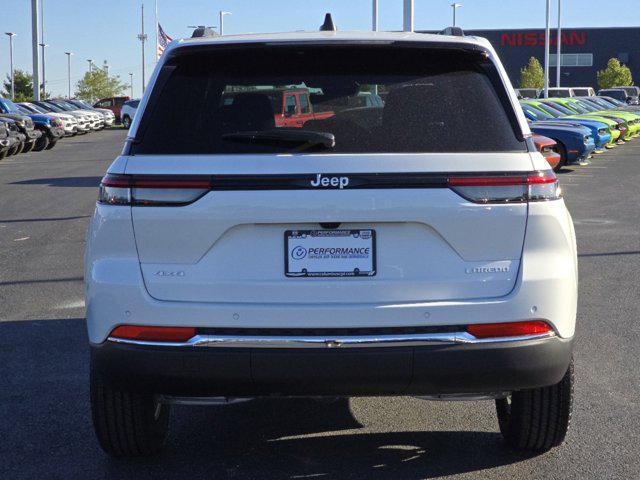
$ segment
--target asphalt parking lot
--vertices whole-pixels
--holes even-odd
[[[629,479],[640,478],[640,399],[640,140],[595,157],[590,165],[559,174],[576,227],[580,259],[580,294],[577,343],[575,352],[577,383],[572,429],[564,446],[538,457],[524,457],[508,450],[502,445],[492,402],[438,403],[409,398],[362,398],[323,403],[310,400],[262,400],[220,407],[176,407],[173,411],[169,444],[161,456],[143,460],[113,460],[101,453],[92,431],[88,399],[88,353],[83,316],[82,254],[86,227],[92,211],[100,178],[122,144],[125,132],[114,130],[62,141],[54,150],[11,157],[0,162],[0,479],[136,478],[291,478],[394,478]]]

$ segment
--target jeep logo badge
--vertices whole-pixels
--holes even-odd
[[[315,179],[310,182],[311,187],[330,187],[342,189],[349,185],[349,177],[324,177],[320,174],[317,174]]]

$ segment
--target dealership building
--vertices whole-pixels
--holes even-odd
[[[596,72],[605,68],[609,58],[616,58],[630,68],[635,84],[640,84],[640,27],[629,27],[627,28],[574,28],[562,29],[561,38],[562,42],[561,61],[561,86],[591,86],[597,89]],[[487,38],[492,44],[502,61],[514,86],[519,87],[520,69],[528,63],[530,57],[536,57],[544,66],[544,56],[545,34],[544,29],[499,29],[495,30],[475,30],[465,31],[465,35],[473,35]],[[556,86],[556,57],[557,39],[556,30],[551,30],[550,65],[554,68],[550,73],[550,86]]]

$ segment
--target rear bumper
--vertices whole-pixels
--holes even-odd
[[[92,368],[114,387],[157,394],[180,396],[226,396],[243,397],[266,396],[317,396],[478,394],[504,392],[550,385],[560,381],[570,362],[573,340],[553,337],[530,340],[473,344],[438,344],[419,346],[400,346],[376,348],[273,348],[175,347],[122,344],[110,341],[91,347]]]

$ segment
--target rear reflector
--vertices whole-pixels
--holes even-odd
[[[187,327],[169,327],[122,325],[116,328],[111,332],[110,337],[115,338],[146,341],[166,341],[184,342],[195,336],[195,328]]]
[[[550,333],[554,332],[550,325],[543,321],[526,321],[522,322],[510,322],[504,323],[482,324],[468,325],[466,331],[477,338],[491,338],[510,337],[527,336]]]

